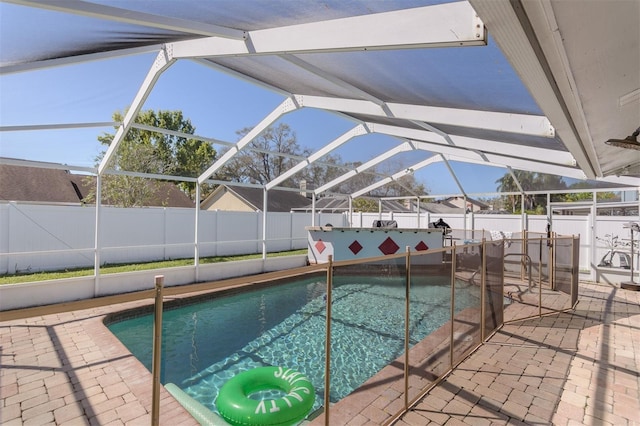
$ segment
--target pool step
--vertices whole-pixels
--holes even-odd
[[[165,388],[202,426],[229,426],[229,424],[220,416],[209,409],[186,393],[176,385],[172,383],[166,383]]]

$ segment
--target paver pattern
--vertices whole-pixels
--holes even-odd
[[[611,285],[580,283],[579,303],[575,311],[526,320],[506,325],[478,350],[398,421],[396,425],[426,425],[431,424],[464,425],[502,424],[555,425],[640,425],[640,292],[627,291]],[[374,424],[369,421],[353,424]]]
[[[640,292],[627,291],[611,285],[581,283],[579,303],[575,311],[526,320],[506,325],[395,423],[398,425],[458,424],[609,425],[640,425]],[[150,303],[146,300],[0,322],[0,425],[149,425],[151,420],[152,379],[150,374],[105,327],[102,321],[106,313]],[[403,396],[395,388],[369,401],[354,397],[352,415],[331,420],[334,425],[377,425],[402,408]],[[196,421],[162,388],[160,417],[162,425],[196,425]]]
[[[102,322],[106,313],[143,304],[147,301],[122,304],[100,308],[0,322],[0,422],[3,426],[32,425],[151,425],[152,397],[152,375],[109,331]],[[198,424],[169,393],[162,389],[160,400],[160,424],[191,425]]]

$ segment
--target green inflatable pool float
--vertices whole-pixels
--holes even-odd
[[[315,398],[315,391],[312,384],[306,376],[299,372],[281,367],[259,367],[236,375],[223,385],[216,400],[216,407],[221,416],[232,425],[245,426],[282,426],[293,425],[305,418],[312,408]],[[269,390],[279,391],[286,394],[280,398],[259,400],[250,398],[252,394]]]

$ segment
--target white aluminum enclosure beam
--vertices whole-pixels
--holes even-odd
[[[470,152],[467,154],[443,154],[447,160],[500,168],[508,168],[513,166],[514,169],[536,172],[540,172],[541,166],[539,162],[497,156],[489,154],[486,159],[482,159],[478,156],[473,158],[474,153]],[[578,168],[572,168],[561,166],[546,164],[544,166],[544,173],[567,177],[582,180],[586,179],[584,172]],[[629,185],[635,185],[637,182],[637,178],[632,178],[620,180],[612,180],[608,178],[599,178],[598,181],[605,181]],[[416,141],[416,146],[420,149],[430,150],[420,142]]]
[[[22,63],[12,65],[8,65],[0,67],[0,75],[5,75],[23,72],[64,66],[81,63],[87,63],[95,61],[152,53],[156,53],[162,49],[162,45],[158,44],[133,48],[107,51],[59,58],[40,60],[34,62]]]
[[[144,80],[123,120],[122,124],[118,129],[114,137],[98,167],[98,174],[102,174],[112,158],[120,143],[124,138],[129,129],[161,74],[173,64],[175,60],[172,56],[170,49],[164,47],[158,54],[148,73]]]
[[[173,181],[178,182],[197,182],[197,178],[190,177],[167,175],[163,174],[149,173],[135,172],[119,170],[108,169],[103,172],[103,175],[113,175],[124,176],[137,177],[146,179],[165,180]]]
[[[492,153],[501,155],[532,159],[564,165],[575,166],[575,161],[572,155],[568,152],[539,148],[481,139],[452,135],[448,135],[448,138],[453,144],[448,143],[446,138],[436,133],[424,130],[419,130],[402,127],[371,123],[366,123],[373,132],[398,137],[429,142],[436,144],[442,145],[443,149],[452,147],[485,153]],[[434,152],[441,152],[436,147]]]
[[[294,55],[287,54],[285,55],[279,55],[282,59],[319,77],[328,82],[348,91],[356,97],[373,102],[378,105],[384,108],[384,101],[357,87],[305,61]]]
[[[265,190],[269,190],[305,168],[339,147],[356,137],[370,133],[364,124],[359,124],[330,143],[324,146],[319,150],[313,153],[304,161],[297,164],[272,180],[265,185]]]
[[[468,149],[441,143],[443,141],[435,142],[428,142],[423,140],[411,139],[410,143],[413,149],[421,150],[444,155],[447,160],[479,164],[487,166],[504,167],[512,166],[518,169],[530,171],[539,172],[541,167],[541,160],[536,160],[528,158],[518,158],[501,154],[479,152],[477,149]],[[580,179],[586,179],[585,175],[580,169],[566,165],[555,164],[544,161],[545,173],[552,174]],[[371,127],[375,134],[378,125]],[[413,130],[417,132],[424,132],[417,130]],[[348,172],[346,176],[353,172]],[[437,134],[433,137],[439,137]]]
[[[148,125],[133,123],[130,127],[135,128],[184,138],[197,140],[211,143],[226,146],[235,146],[236,142],[231,142],[199,135],[170,130]],[[286,153],[256,148],[246,148],[250,151],[289,158],[299,161],[304,161],[307,157],[300,155]],[[317,161],[318,164],[338,167],[342,166]],[[345,165],[344,169],[349,169]]]
[[[461,192],[466,198],[467,194],[465,191],[463,186],[459,180],[455,172],[450,164],[448,160],[444,155],[440,154],[441,157],[451,176]]]
[[[130,126],[133,128],[174,136],[182,138],[191,139],[227,146],[232,146],[236,143],[221,140],[183,132],[167,129],[165,129],[153,126],[138,123],[134,123]]]
[[[361,173],[385,160],[402,152],[410,151],[414,149],[410,143],[405,142],[364,163],[352,170],[338,177],[314,190],[314,194],[318,195],[351,178],[360,173]]]
[[[281,95],[284,97],[289,97],[294,94],[275,86],[259,80],[259,79],[248,76],[240,72],[203,58],[192,58],[191,61],[230,76],[250,83],[258,87],[260,87]]]
[[[394,181],[403,177],[431,164],[438,162],[443,160],[438,156],[433,156],[431,157],[392,175],[356,192],[351,194],[351,197],[356,198],[361,196],[367,193],[384,185]]]
[[[361,190],[350,195],[356,198],[379,187],[389,183],[405,175],[416,171],[427,166],[444,160],[465,162],[483,165],[508,168],[512,166],[517,169],[538,172],[540,171],[540,163],[535,161],[530,161],[510,158],[487,153],[489,163],[476,153],[469,151],[460,150],[454,147],[446,146],[445,150],[451,150],[454,154],[447,154],[435,155],[417,164],[395,174],[390,177],[385,178]],[[578,179],[586,179],[585,175],[580,169],[554,165],[545,165],[545,173],[553,174]],[[433,152],[431,148],[432,144],[420,141],[411,141],[415,148],[422,150]],[[632,178],[627,181],[617,181],[621,183],[633,185]]]
[[[525,195],[525,192],[513,170],[512,167],[508,166],[507,167],[508,172],[512,178],[514,182],[521,194]]]
[[[482,153],[447,145],[441,145],[423,141],[413,140],[416,149],[443,154],[449,160],[473,163],[489,166],[505,167],[512,166],[518,169],[536,172],[540,172],[542,167],[544,167],[544,173],[552,174],[580,179],[586,179],[585,175],[579,168],[545,162],[544,164],[539,160],[528,159],[511,157],[503,155],[490,153]]]
[[[598,179],[598,181],[603,181],[612,183],[617,184],[634,186],[638,186],[638,177],[624,176],[608,176]],[[640,193],[640,186],[637,187]]]
[[[372,14],[252,31],[247,32],[247,40],[234,40],[215,37],[184,41],[174,43],[174,50],[177,58],[209,57],[276,54],[293,54],[317,52],[353,51],[409,48],[444,47],[446,46],[486,45],[486,31],[483,24],[466,1]]]
[[[0,126],[0,132],[34,131],[45,130],[73,129],[82,128],[111,127],[121,124],[117,122],[86,122],[84,123],[69,123],[53,124],[31,125]]]
[[[442,148],[435,146],[431,148],[434,152],[456,153],[462,150],[486,154],[495,154],[503,156],[523,158],[531,160],[536,160],[568,166],[575,166],[575,161],[570,153],[561,151],[511,144],[483,139],[471,138],[464,136],[448,135],[448,137],[454,144],[452,145],[446,142],[445,138],[435,133],[424,130],[409,129],[404,127],[390,126],[383,124],[379,124],[367,123],[373,132],[403,138],[428,142],[442,146]],[[451,148],[459,150],[451,152]]]
[[[455,155],[450,155],[446,157],[451,161],[458,161],[470,163],[481,164],[486,166],[490,166],[506,168],[511,166],[516,169],[540,173],[543,166],[538,162],[502,157],[489,154],[487,155],[489,162],[485,161],[480,161]],[[568,177],[581,180],[587,179],[586,176],[582,170],[578,168],[573,168],[549,164],[544,164],[544,173],[549,174]]]
[[[2,0],[9,3],[90,17],[143,26],[210,37],[214,36],[238,39],[244,39],[245,35],[244,31],[196,21],[192,21],[171,17],[157,15],[88,2],[81,0]]]
[[[214,173],[221,168],[232,158],[254,139],[258,136],[282,116],[299,108],[298,104],[294,98],[287,98],[257,125],[253,128],[211,166],[203,173],[198,178],[198,183],[201,184],[205,181]]]
[[[416,120],[410,120],[412,123],[422,128],[427,130],[427,131],[435,133],[442,137],[449,145],[455,145],[455,144],[452,139],[451,141],[450,135],[431,125],[425,122]]]
[[[301,95],[295,95],[303,106],[333,111],[370,115],[380,117],[390,117],[409,120],[417,120],[430,123],[436,123],[535,136],[551,138],[555,136],[555,130],[548,119],[543,116],[485,111],[460,109],[393,103],[386,103],[384,108],[372,102],[363,100]]]
[[[573,77],[561,58],[564,52],[559,52],[557,43],[552,39],[549,47],[543,49],[539,41],[550,32],[558,32],[557,28],[550,28],[551,21],[539,26],[541,34],[537,34],[528,18],[528,14],[537,15],[550,12],[543,2],[499,1],[469,0],[484,22],[491,27],[491,33],[497,44],[529,90],[530,94],[554,125],[565,146],[572,154],[587,177],[591,179],[602,175],[597,157],[591,142],[587,126],[576,103],[575,88],[570,87]],[[545,8],[547,12],[533,13],[529,8]]]

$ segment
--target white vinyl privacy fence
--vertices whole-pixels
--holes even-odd
[[[52,270],[93,266],[96,252],[95,207],[42,205],[6,203],[0,205],[0,274],[12,274],[22,272]],[[102,207],[99,235],[99,257],[101,265],[134,262],[142,262],[194,257],[196,240],[195,235],[195,213],[194,209],[174,208],[116,208]],[[198,257],[222,256],[240,254],[261,253],[263,238],[263,213],[257,212],[200,211],[198,227]],[[305,227],[312,224],[311,213],[268,213],[266,223],[266,244],[268,252],[274,252],[306,248],[307,240]],[[337,226],[345,226],[342,214],[324,214],[316,214],[316,223],[330,222]]]
[[[11,202],[0,204],[0,274],[72,268],[93,266],[98,252],[100,265],[186,258],[193,258],[196,250],[195,213],[193,209],[169,208],[121,208],[103,207],[97,249],[95,224],[96,214],[94,207],[25,204]],[[199,215],[197,245],[199,257],[259,253],[263,252],[263,234],[267,253],[306,248],[307,238],[305,227],[312,225],[311,213],[268,213],[266,220],[266,233],[263,233],[263,213],[257,212],[201,211]],[[396,213],[317,213],[313,224],[322,226],[330,224],[337,227],[372,227],[375,220],[395,220],[400,228],[428,228],[430,223],[441,218],[453,228],[451,244],[495,238],[498,231],[507,237],[523,231],[546,233],[548,220],[546,216],[521,215],[462,214]],[[618,282],[629,278],[629,270],[616,263],[610,267],[599,266],[602,258],[614,252],[622,259],[630,254],[630,231],[623,225],[632,221],[639,221],[639,217],[603,216],[589,216],[553,216],[552,230],[560,235],[580,235],[580,270],[591,279],[600,280],[605,272],[619,275]],[[612,247],[609,241],[616,236],[618,245]],[[635,264],[637,272],[639,261],[636,249]]]
[[[579,266],[585,279],[615,283],[630,280],[630,268],[618,262],[611,265],[602,265],[602,258],[613,255],[614,260],[618,258],[625,259],[631,257],[630,243],[631,235],[625,224],[640,221],[637,216],[587,216],[553,215],[551,230],[561,235],[571,235],[580,236]],[[348,223],[350,219],[353,227],[371,227],[374,220],[395,220],[400,228],[428,227],[430,222],[434,222],[441,218],[453,228],[451,243],[456,244],[472,241],[478,242],[483,239],[507,238],[511,235],[520,238],[519,234],[524,230],[535,233],[547,234],[548,216],[539,215],[471,214],[445,214],[421,213],[419,217],[416,213],[384,213],[346,213]],[[634,257],[635,280],[639,281],[637,272],[640,268],[640,252],[637,248],[639,235],[635,233],[636,246]]]

